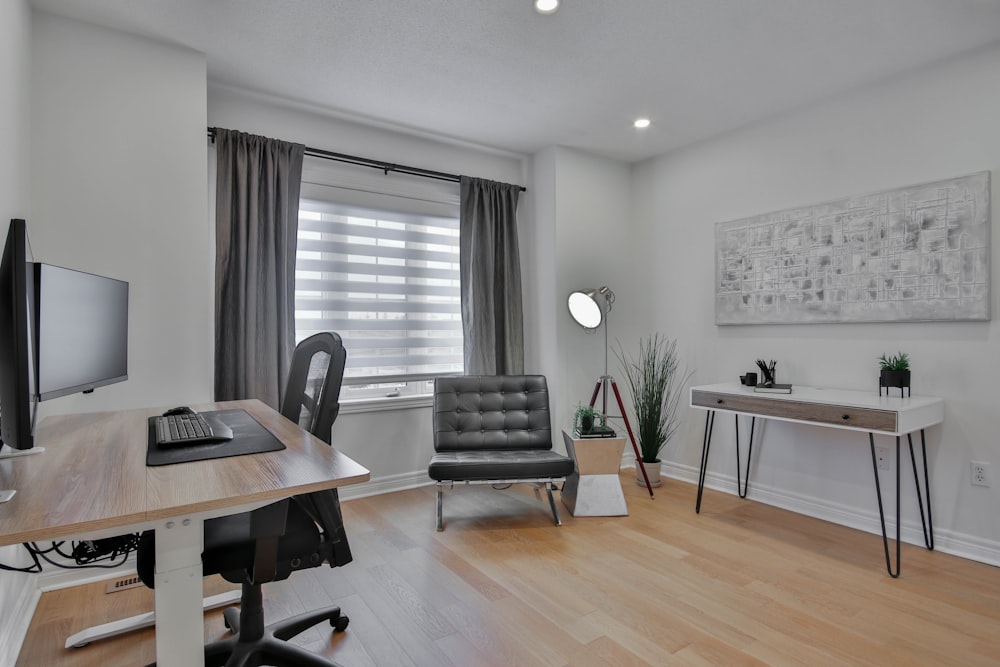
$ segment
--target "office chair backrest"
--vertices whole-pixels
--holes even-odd
[[[339,413],[339,397],[346,361],[346,351],[339,335],[332,332],[321,332],[304,340],[297,345],[293,354],[286,388],[280,411],[282,415],[329,444],[332,426]]]
[[[285,417],[330,445],[332,427],[339,413],[339,398],[346,361],[346,352],[339,334],[332,332],[320,332],[302,341],[295,348],[280,412]],[[329,562],[332,567],[346,565],[352,558],[344,529],[337,489],[332,489],[294,496],[293,501],[321,526],[333,548]]]
[[[435,380],[433,417],[434,445],[436,451],[552,449],[552,442],[548,396],[546,378],[541,375],[507,375],[503,376],[453,376],[439,377]]]

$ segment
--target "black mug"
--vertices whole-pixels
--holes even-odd
[[[740,382],[744,385],[750,387],[755,387],[757,384],[757,373],[753,372],[747,372],[744,376],[740,376]]]

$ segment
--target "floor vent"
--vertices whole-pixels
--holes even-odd
[[[132,588],[139,587],[144,585],[138,576],[134,575],[107,582],[105,593],[112,593]]]

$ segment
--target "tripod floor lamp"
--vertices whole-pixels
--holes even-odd
[[[614,293],[607,285],[597,289],[585,289],[572,292],[568,298],[568,305],[571,316],[584,329],[593,332],[604,323],[605,353],[604,375],[599,378],[595,386],[589,405],[594,406],[598,396],[603,390],[602,401],[602,414],[607,415],[607,408],[609,388],[613,391],[635,455],[637,464],[642,474],[647,489],[652,499],[654,494],[633,433],[616,381],[608,372],[608,328],[607,317],[611,310],[615,299]]]

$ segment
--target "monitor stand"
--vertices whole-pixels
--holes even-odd
[[[30,455],[44,453],[44,447],[34,447],[30,449],[22,450],[13,449],[4,444],[0,446],[0,460],[12,458],[17,458]],[[14,496],[17,490],[0,490],[0,504],[7,502]]]
[[[25,456],[42,453],[45,451],[43,447],[35,447],[25,450],[20,450],[12,449],[4,445],[0,445],[0,460]]]

